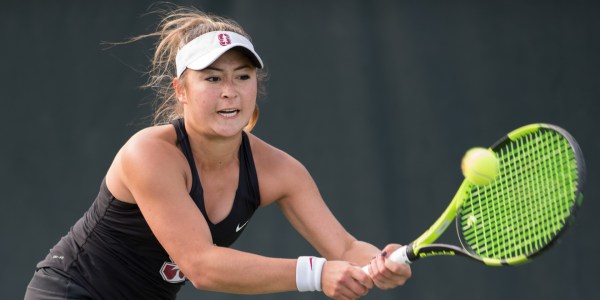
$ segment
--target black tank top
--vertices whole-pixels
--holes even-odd
[[[64,272],[80,285],[87,289],[94,299],[175,299],[177,293],[185,281],[185,276],[171,260],[166,252],[152,233],[137,205],[123,202],[115,198],[108,189],[104,178],[101,184],[99,194],[86,213],[50,251],[46,258],[37,265],[38,268],[51,267]],[[239,153],[240,169],[238,187],[230,214],[222,221],[213,225],[208,218],[205,210],[202,189],[182,119],[172,123],[176,129],[178,142],[189,163],[192,172],[193,180],[190,195],[201,211],[210,227],[213,243],[219,246],[230,246],[239,236],[246,227],[248,221],[260,204],[260,199],[256,172],[247,134],[243,132]]]

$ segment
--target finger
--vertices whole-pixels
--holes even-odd
[[[346,283],[346,287],[353,293],[355,297],[363,296],[367,294],[369,289],[373,287],[373,283],[370,277],[366,274],[360,268],[356,267],[351,271],[349,280]]]
[[[375,261],[378,271],[378,272],[374,278],[376,285],[381,289],[390,289],[395,287],[399,285],[403,285],[407,279],[407,275],[409,276],[411,275],[407,274],[406,268],[410,269],[407,264],[397,263],[391,261],[387,259],[382,258]],[[399,272],[395,272],[388,267],[390,263],[395,264],[394,269]]]
[[[366,274],[360,267],[356,267],[353,271],[352,273],[352,277],[367,289],[370,289],[374,286],[373,281],[370,275]]]
[[[377,257],[374,262],[376,266],[376,268],[378,272],[376,273],[380,276],[379,277],[387,278],[391,275],[391,271],[386,267],[386,259],[385,255],[380,255],[382,256]]]
[[[393,253],[396,250],[402,247],[400,244],[389,244],[384,247],[383,252],[387,252],[389,254]]]
[[[390,261],[386,261],[386,267],[392,271],[392,280],[394,281],[395,285],[404,285],[407,280],[412,276],[412,271],[410,265],[401,263],[395,263]]]
[[[386,259],[385,264],[386,269],[390,270],[394,275],[397,275],[405,277],[410,277],[411,270],[409,265],[408,265],[404,263],[398,263],[391,260],[387,260]]]
[[[334,297],[332,298],[336,299],[358,299],[361,295],[356,293],[350,288],[344,288],[339,291],[339,293]]]
[[[364,295],[368,292],[368,288],[358,280],[352,280],[348,283],[347,287],[350,292],[351,292],[353,297],[358,297]]]
[[[350,293],[346,292],[348,293],[342,293],[342,295],[337,295],[339,296],[334,297],[334,299],[339,300],[352,300],[357,298],[352,297]]]

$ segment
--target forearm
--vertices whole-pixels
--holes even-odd
[[[196,288],[204,290],[243,294],[257,294],[296,291],[295,271],[296,267],[296,259],[270,258],[227,248],[213,247],[193,262],[189,262],[181,266],[183,271]]]
[[[354,240],[348,245],[342,255],[339,259],[344,260],[360,265],[360,266],[368,264],[375,256],[381,253],[381,250],[369,243],[357,240]]]

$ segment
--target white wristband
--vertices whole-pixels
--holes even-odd
[[[321,258],[309,256],[302,256],[298,258],[296,268],[296,283],[298,291],[302,292],[309,291],[321,291],[321,275],[323,267],[326,261],[326,258]]]

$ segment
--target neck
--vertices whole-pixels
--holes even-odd
[[[211,138],[200,135],[194,135],[189,138],[193,153],[194,159],[200,168],[206,170],[219,169],[238,162],[238,154],[242,139],[242,135],[240,134],[236,136],[227,138]]]

